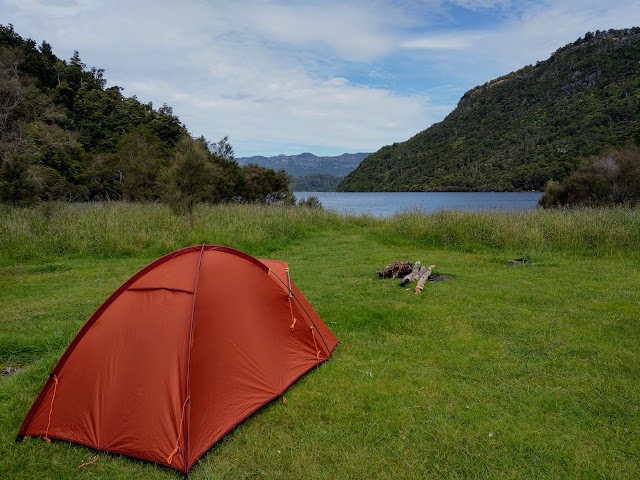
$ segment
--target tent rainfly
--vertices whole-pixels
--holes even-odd
[[[291,280],[286,262],[260,260],[228,247],[201,245],[182,249],[164,256],[141,270],[114,292],[87,321],[58,362],[30,409],[18,433],[17,439],[32,436],[75,442],[101,451],[117,453],[158,463],[187,474],[199,458],[227,433],[259,408],[279,396],[303,374],[329,358],[338,341]]]

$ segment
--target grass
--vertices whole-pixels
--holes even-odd
[[[285,395],[288,403],[273,402],[234,430],[200,460],[189,476],[194,479],[233,478],[528,478],[640,478],[640,364],[640,253],[640,211],[623,209],[512,213],[472,213],[406,214],[387,219],[340,216],[331,212],[234,206],[196,209],[192,218],[176,217],[159,205],[82,206],[50,205],[32,209],[0,209],[0,366],[19,366],[19,372],[0,380],[0,469],[4,478],[177,479],[175,471],[115,455],[102,455],[98,462],[78,471],[77,466],[94,455],[90,449],[62,442],[46,443],[36,438],[12,444],[17,429],[51,368],[88,317],[116,287],[157,256],[188,244],[217,243],[243,249],[249,253],[289,261],[293,279],[341,341],[333,357],[292,386]],[[421,296],[399,287],[396,280],[379,280],[374,272],[397,259],[437,264],[436,272],[457,276],[455,280],[429,284]],[[508,259],[527,255],[535,264],[507,266]]]

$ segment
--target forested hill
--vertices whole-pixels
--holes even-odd
[[[118,86],[106,88],[105,70],[87,67],[81,60],[77,51],[68,62],[57,58],[47,41],[38,46],[32,39],[24,39],[10,26],[0,26],[0,155],[0,185],[8,201],[15,199],[17,203],[36,192],[43,199],[85,200],[127,197],[147,196],[143,184],[153,183],[157,172],[150,174],[148,170],[157,170],[161,160],[167,159],[185,129],[167,105],[157,109],[134,98],[126,98]]]
[[[125,97],[118,86],[107,87],[103,69],[86,67],[77,51],[69,61],[56,58],[50,44],[22,38],[11,25],[0,25],[0,202],[26,206],[44,200],[86,201],[120,199],[132,201],[163,201],[178,209],[191,209],[195,203],[231,200],[272,203],[293,201],[286,174],[254,165],[240,167],[234,159],[233,150],[226,137],[214,144],[203,137],[192,138],[168,104],[156,109],[149,103],[142,103],[135,97]]]
[[[386,146],[368,157],[338,185],[338,191],[461,191],[542,190],[549,179],[561,180],[574,170],[582,158],[597,154],[606,147],[640,143],[640,28],[636,28],[590,33],[557,51],[547,60],[524,68],[471,90],[462,97],[456,109],[443,120],[404,142]]]

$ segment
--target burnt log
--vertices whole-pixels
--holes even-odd
[[[424,273],[420,276],[417,284],[415,289],[415,293],[417,294],[421,293],[424,288],[424,286],[432,272],[432,269],[435,268],[435,265],[431,265],[428,269],[426,269]]]
[[[384,269],[377,272],[380,277],[385,278],[398,278],[406,275],[412,271],[412,264],[409,262],[402,262],[398,261],[391,264],[387,265]]]
[[[409,274],[404,277],[400,285],[403,286],[417,279],[420,269],[421,263],[420,261],[416,261],[414,265],[413,270]]]

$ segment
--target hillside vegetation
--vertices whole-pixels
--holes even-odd
[[[591,33],[558,50],[547,60],[526,67],[473,89],[464,95],[455,110],[442,121],[404,142],[386,146],[371,155],[339,184],[338,191],[465,191],[542,190],[549,180],[561,181],[575,170],[581,159],[597,154],[607,147],[618,147],[640,143],[640,28]]]
[[[135,97],[125,97],[118,86],[107,87],[103,69],[87,68],[76,51],[69,61],[57,59],[47,41],[38,46],[32,39],[24,39],[10,26],[0,26],[0,202],[26,206],[43,200],[87,201],[96,200],[164,201],[180,209],[189,208],[196,202],[245,201],[274,203],[292,201],[287,174],[255,165],[238,166],[227,138],[215,143],[203,138],[193,139],[168,104],[156,109],[149,103],[142,103]]]
[[[544,193],[539,202],[542,207],[548,207],[586,205],[591,206],[616,205],[623,205],[632,206],[640,204],[640,147],[635,146],[622,149],[610,149],[597,156],[586,159],[579,165],[577,169],[561,183],[553,181],[548,182]]]
[[[294,177],[291,181],[291,187],[293,191],[300,192],[330,192],[335,190],[342,177],[338,177],[325,174],[318,173],[299,177]]]

